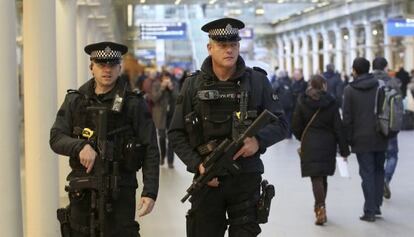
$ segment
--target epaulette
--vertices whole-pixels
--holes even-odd
[[[72,89],[68,89],[67,92],[67,94],[71,94],[76,93],[77,94],[81,94],[78,90]]]
[[[202,71],[199,70],[194,71],[196,72],[192,72],[187,75],[187,77],[192,77],[197,75]]]
[[[266,76],[267,76],[267,72],[263,69],[259,67],[256,67],[256,66],[252,68],[254,70],[258,72],[260,72],[264,74]]]

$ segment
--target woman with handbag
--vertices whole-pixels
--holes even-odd
[[[310,177],[311,179],[315,202],[314,209],[316,217],[315,225],[323,225],[327,220],[326,216],[325,201],[327,193],[327,176],[334,175],[336,161],[337,145],[339,145],[339,151],[341,156],[345,159],[350,153],[343,128],[338,106],[336,104],[334,97],[326,92],[327,86],[326,79],[319,75],[313,75],[308,83],[308,87],[304,95],[298,98],[298,102],[293,115],[292,128],[293,133],[297,139],[301,141],[301,145],[298,150],[301,160],[301,169],[302,177]]]

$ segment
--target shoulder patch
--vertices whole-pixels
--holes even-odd
[[[252,69],[258,72],[260,72],[267,76],[267,72],[263,69],[259,67],[253,67]]]

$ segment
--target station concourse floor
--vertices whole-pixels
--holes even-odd
[[[382,218],[378,218],[375,223],[368,223],[359,220],[359,216],[362,212],[363,198],[361,186],[361,180],[358,173],[358,164],[354,154],[349,157],[349,169],[351,178],[341,178],[337,169],[334,176],[328,178],[327,214],[328,222],[323,226],[314,226],[313,197],[309,178],[301,178],[299,161],[296,150],[299,144],[295,139],[285,140],[269,148],[262,158],[265,164],[265,173],[263,177],[276,186],[276,195],[272,202],[271,211],[268,224],[261,225],[262,230],[261,237],[363,237],[367,236],[384,237],[414,237],[414,131],[402,131],[399,135],[399,162],[391,184],[392,197],[388,200],[384,200],[382,208]],[[160,170],[160,188],[158,200],[152,213],[138,220],[141,226],[141,237],[185,237],[185,215],[190,206],[187,201],[184,205],[180,201],[191,182],[192,175],[187,172],[182,162],[176,156],[175,169],[168,169],[165,164]],[[139,174],[139,182],[142,182],[141,174]]]

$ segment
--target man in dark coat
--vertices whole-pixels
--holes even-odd
[[[296,104],[299,97],[304,94],[307,88],[307,83],[304,79],[303,74],[301,69],[295,69],[293,74],[293,78],[292,89],[294,106],[292,107],[294,108]]]
[[[401,80],[401,92],[404,99],[406,96],[407,90],[407,86],[411,79],[409,73],[403,68],[405,67],[400,67],[399,71],[396,73],[396,77]]]
[[[353,153],[356,153],[359,165],[359,172],[362,179],[362,187],[365,200],[364,209],[364,213],[359,219],[372,222],[375,221],[375,215],[381,214],[380,207],[382,204],[382,199],[384,188],[384,170],[385,152],[387,148],[387,141],[376,129],[376,116],[374,112],[376,94],[379,84],[377,79],[371,74],[369,74],[370,63],[364,58],[356,58],[353,62],[353,75],[355,80],[346,87],[344,93],[343,116],[344,125],[347,133],[347,138]]]
[[[391,197],[391,193],[389,185],[396,168],[398,160],[398,133],[395,136],[388,139],[388,145],[386,154],[385,173],[384,198],[388,199]],[[386,59],[382,57],[378,57],[373,60],[373,74],[376,79],[382,81],[385,85],[390,87],[401,93],[401,81],[397,78],[393,78],[389,77],[387,71],[388,67],[388,63]]]
[[[139,224],[135,221],[136,203],[136,190],[137,186],[136,173],[142,166],[143,180],[144,186],[138,207],[140,216],[144,216],[152,211],[158,192],[159,168],[159,156],[156,144],[154,125],[144,100],[138,95],[126,90],[128,82],[119,80],[121,55],[127,52],[126,46],[110,42],[101,42],[85,46],[85,52],[90,55],[91,62],[90,69],[94,77],[83,85],[77,90],[69,90],[56,118],[50,133],[50,145],[53,151],[61,155],[69,156],[69,162],[72,170],[67,179],[70,181],[75,180],[95,180],[97,176],[101,175],[102,170],[95,170],[96,159],[103,159],[97,146],[96,135],[98,127],[96,113],[87,108],[94,107],[104,107],[108,109],[107,124],[107,151],[106,158],[111,163],[104,163],[105,174],[104,179],[111,178],[110,184],[105,181],[107,185],[114,189],[106,190],[110,193],[117,191],[115,185],[115,176],[119,176],[117,185],[119,189],[117,197],[109,195],[105,201],[105,210],[96,210],[98,204],[91,201],[96,194],[96,190],[89,186],[84,188],[70,187],[69,192],[70,204],[67,211],[71,236],[82,237],[91,236],[91,228],[96,229],[94,233],[100,233],[97,225],[91,226],[91,219],[98,223],[97,216],[103,211],[106,218],[103,224],[107,232],[105,236],[116,237],[120,236],[139,237]],[[102,198],[100,192],[96,198]],[[110,171],[112,176],[106,176]],[[143,147],[137,151],[136,147]]]
[[[292,88],[292,82],[290,78],[288,76],[286,71],[282,70],[280,70],[274,82],[272,82],[272,86],[274,91],[277,95],[278,96],[283,108],[288,123],[289,129],[288,135],[287,137],[289,140],[292,136],[291,127],[291,123],[294,105],[294,98]]]
[[[338,107],[341,108],[342,104],[343,91],[344,87],[340,74],[335,71],[335,67],[333,64],[329,64],[327,65],[326,66],[326,70],[323,74],[323,77],[326,79],[327,83],[327,92],[333,96],[336,100]]]
[[[244,28],[244,23],[236,19],[224,18],[206,24],[202,27],[203,31],[208,32],[210,38],[207,47],[209,54],[201,66],[201,70],[186,79],[179,95],[169,132],[169,138],[173,144],[174,151],[187,167],[187,170],[197,175],[204,174],[205,170],[202,161],[208,154],[209,144],[218,144],[226,138],[232,138],[233,113],[240,110],[240,97],[242,92],[247,92],[247,110],[251,111],[256,110],[258,114],[265,109],[275,114],[280,119],[267,125],[255,136],[246,138],[243,146],[233,157],[243,170],[239,174],[231,175],[224,173],[208,183],[207,192],[199,195],[192,201],[192,206],[187,215],[187,237],[223,237],[229,224],[229,237],[255,237],[261,232],[255,212],[260,191],[261,175],[264,171],[264,166],[259,155],[264,153],[268,147],[285,138],[287,131],[287,125],[283,115],[283,111],[277,97],[273,93],[270,83],[266,76],[261,70],[257,71],[247,67],[239,53],[239,29]],[[227,211],[229,220],[225,220]]]

